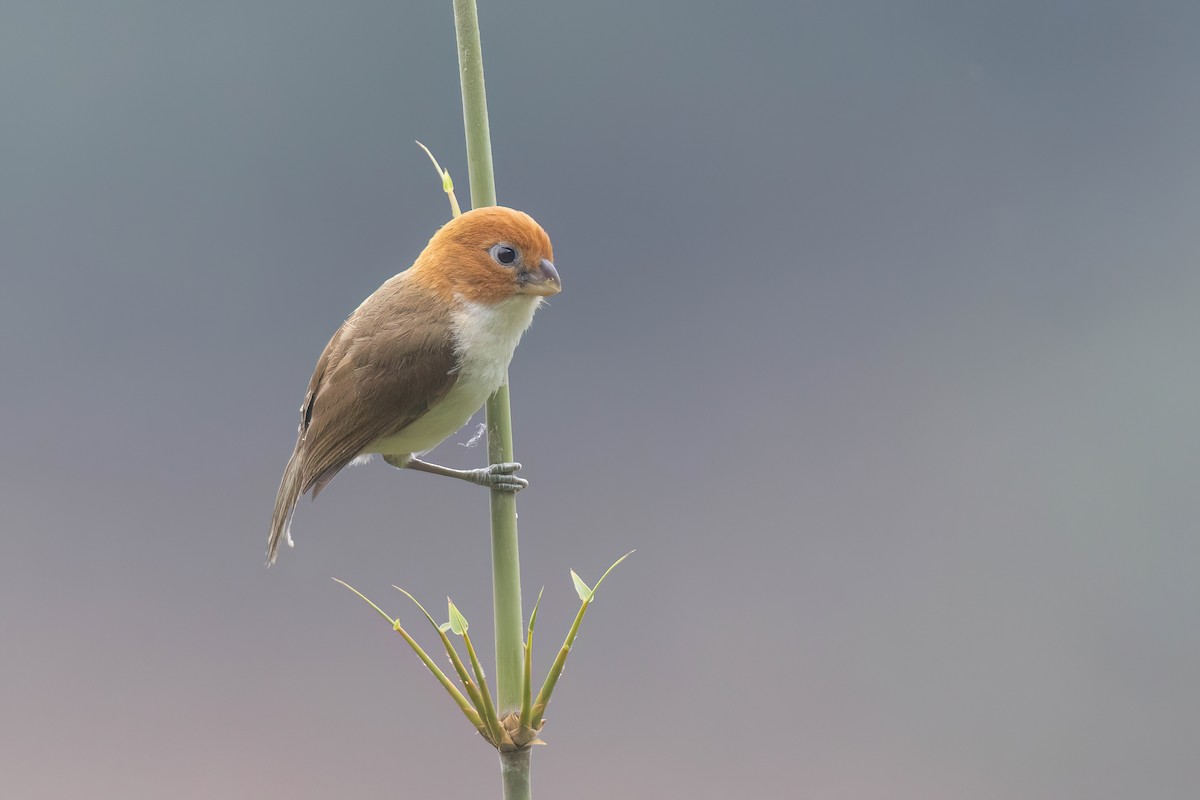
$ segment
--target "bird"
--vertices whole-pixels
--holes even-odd
[[[454,477],[501,491],[516,492],[529,484],[514,473],[522,467],[518,462],[494,463],[483,469],[458,470],[423,461],[419,458],[462,427],[507,379],[507,371],[517,345],[544,299],[561,291],[561,280],[553,261],[552,243],[543,228],[527,213],[502,206],[488,206],[462,213],[437,230],[411,267],[393,276],[362,302],[333,335],[318,360],[301,406],[297,440],[280,482],[268,539],[267,564],[274,564],[282,541],[293,547],[290,526],[299,498],[311,492],[314,499],[343,468],[379,454],[392,466]]]

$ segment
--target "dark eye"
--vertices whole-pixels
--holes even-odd
[[[518,259],[518,252],[512,247],[507,245],[499,244],[493,247],[491,251],[492,257],[501,265],[509,266],[515,263]]]

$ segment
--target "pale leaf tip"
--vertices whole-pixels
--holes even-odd
[[[570,572],[575,589],[581,601],[590,602],[593,595],[593,591],[580,577],[573,569]]]
[[[449,614],[449,622],[447,623],[452,631],[457,635],[463,635],[469,630],[469,624],[466,618],[461,613],[450,598],[447,597]]]

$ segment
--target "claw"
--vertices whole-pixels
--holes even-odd
[[[515,476],[515,472],[521,469],[522,465],[517,462],[504,462],[495,464],[478,471],[480,484],[499,491],[517,492],[529,485],[528,480]]]

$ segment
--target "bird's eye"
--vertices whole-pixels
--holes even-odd
[[[498,263],[505,266],[510,266],[517,262],[519,256],[517,251],[512,247],[507,245],[497,244],[491,250],[491,254],[494,260]]]

